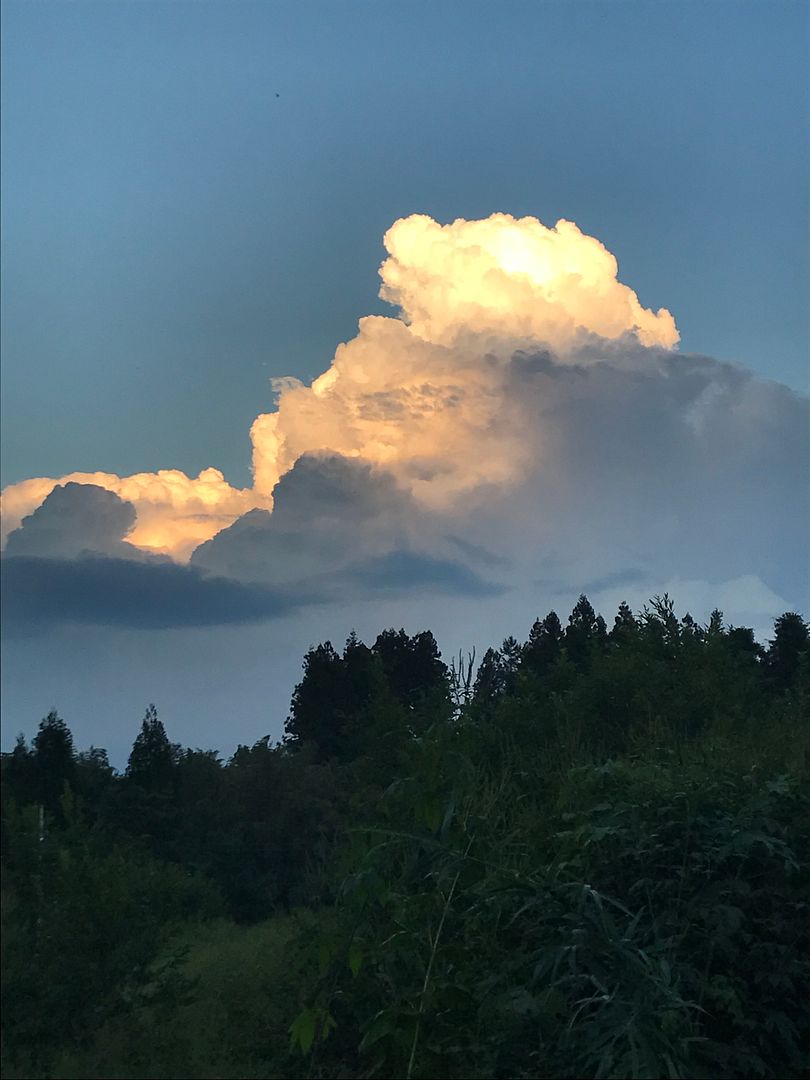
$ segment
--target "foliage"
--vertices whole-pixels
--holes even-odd
[[[51,712],[30,747],[23,738],[3,760],[3,1067],[12,1076],[777,1077],[800,1077],[810,1063],[810,804],[810,633],[800,615],[782,615],[766,648],[744,627],[726,627],[719,611],[702,627],[663,595],[636,616],[622,604],[610,631],[583,595],[564,627],[555,612],[535,621],[525,644],[512,637],[485,654],[473,681],[471,659],[447,670],[432,635],[385,630],[369,648],[352,635],[340,654],[327,643],[308,651],[282,745],[239,746],[231,759],[172,745],[153,705],[146,712],[125,775],[117,775],[100,749],[76,753],[67,724]]]

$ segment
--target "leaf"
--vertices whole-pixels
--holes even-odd
[[[360,1043],[359,1047],[360,1051],[366,1050],[387,1035],[393,1032],[395,1028],[394,1018],[388,1010],[381,1010],[374,1018],[365,1033]]]
[[[316,1028],[316,1012],[310,1008],[305,1008],[293,1022],[289,1029],[291,1040],[291,1050],[299,1046],[302,1054],[306,1055],[309,1051],[314,1040]]]
[[[363,957],[359,944],[353,943],[350,947],[348,955],[348,964],[353,976],[356,977],[358,974],[362,965]]]

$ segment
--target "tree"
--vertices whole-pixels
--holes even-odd
[[[523,658],[524,666],[534,675],[541,676],[558,660],[562,652],[563,638],[563,631],[558,615],[552,609],[542,621],[538,619],[533,625],[526,645],[523,651]]]
[[[498,650],[489,647],[483,657],[477,672],[473,688],[473,701],[477,706],[485,708],[492,705],[505,692],[506,684],[506,675],[501,654]]]
[[[776,619],[774,625],[774,637],[771,641],[766,657],[767,670],[772,685],[779,690],[787,689],[795,680],[799,670],[802,656],[810,650],[810,628],[801,616],[794,612],[786,612]]]
[[[75,782],[76,790],[92,820],[96,818],[104,800],[114,781],[115,771],[109,761],[107,751],[90,745],[89,750],[80,752],[76,758],[76,775]]]
[[[34,756],[21,732],[17,738],[13,751],[8,754],[3,754],[3,795],[7,793],[21,806],[37,802],[39,793]]]
[[[610,633],[611,640],[619,644],[625,644],[632,640],[637,636],[638,630],[638,624],[628,604],[623,600],[619,606],[617,614],[614,620],[614,626]]]
[[[566,651],[569,658],[578,670],[583,670],[588,664],[593,650],[597,645],[604,644],[606,633],[605,621],[597,616],[586,596],[582,593],[570,616],[564,638]]]
[[[519,672],[523,657],[523,647],[514,636],[510,635],[502,643],[500,651],[504,676],[504,689],[506,694],[514,694],[517,689]]]
[[[37,799],[57,821],[62,821],[60,802],[66,784],[72,785],[75,781],[75,772],[76,766],[72,734],[64,721],[60,718],[55,710],[51,710],[47,716],[40,723],[38,732],[33,741],[33,761],[36,780]]]
[[[429,702],[444,698],[449,704],[450,686],[448,669],[441,659],[441,654],[434,636],[430,631],[424,631],[410,637],[402,628],[398,631],[390,629],[379,634],[373,647],[374,654],[379,658],[392,695],[401,705],[412,711]]]
[[[354,686],[354,701],[348,700],[344,661],[328,640],[309,650],[304,658],[302,679],[293,692],[290,711],[285,727],[288,745],[298,750],[309,744],[316,748],[318,757],[324,759],[345,757],[348,753],[346,723],[359,694],[359,687]],[[359,643],[346,643],[350,653]]]
[[[126,773],[127,777],[139,786],[149,791],[167,791],[172,785],[178,750],[169,740],[163,724],[159,719],[154,704],[149,704],[140,732],[136,738],[129,758]]]

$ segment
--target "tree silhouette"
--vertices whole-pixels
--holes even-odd
[[[345,689],[343,660],[328,640],[327,641],[309,650],[304,658],[302,679],[293,692],[290,711],[285,727],[288,743],[297,749],[311,743],[322,758],[343,757],[345,750]]]
[[[798,673],[802,657],[810,650],[810,629],[802,617],[794,612],[786,612],[776,619],[774,626],[774,637],[771,642],[766,657],[767,668],[771,682],[777,689],[787,689],[794,681]]]
[[[619,606],[617,614],[614,620],[614,625],[610,633],[610,638],[615,642],[620,644],[629,642],[638,634],[638,624],[628,604],[623,600]]]
[[[379,634],[373,647],[373,652],[379,659],[393,697],[407,709],[414,710],[426,701],[445,696],[449,701],[449,672],[443,661],[434,635],[429,631],[424,631],[410,637],[403,628],[398,631],[390,629]]]
[[[533,625],[526,645],[523,652],[524,666],[533,674],[541,676],[558,660],[562,652],[563,638],[563,632],[560,620],[556,612],[552,610],[542,621],[538,619]]]
[[[586,596],[581,594],[569,618],[564,637],[565,646],[568,657],[579,670],[583,670],[588,664],[593,650],[597,645],[604,644],[606,637],[606,628],[603,618],[597,616]]]
[[[75,760],[72,734],[64,721],[60,718],[54,709],[40,723],[38,732],[33,741],[33,760],[36,780],[37,799],[58,821],[62,820],[60,803],[66,784],[73,785],[75,778]]]
[[[163,724],[159,719],[154,704],[149,704],[140,731],[134,742],[128,761],[126,774],[134,783],[148,791],[165,791],[171,787],[177,756],[177,748],[170,743]]]

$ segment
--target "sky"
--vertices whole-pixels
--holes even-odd
[[[148,702],[155,701],[173,739],[230,753],[238,742],[279,735],[306,647],[391,625],[433,629],[446,654],[527,634],[533,618],[556,606],[564,617],[584,588],[609,620],[621,598],[636,606],[666,588],[699,618],[716,606],[767,635],[769,620],[788,608],[807,611],[810,228],[807,46],[810,17],[805,3],[407,3],[18,3],[3,4],[2,483],[5,489],[3,748],[57,706],[82,744],[106,745],[121,763]]]

